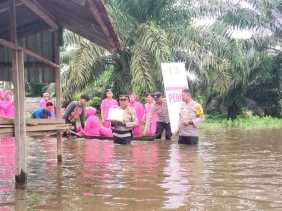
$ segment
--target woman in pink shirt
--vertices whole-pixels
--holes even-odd
[[[0,117],[4,117],[4,109],[2,108],[2,104],[4,101],[4,97],[5,91],[0,89]]]
[[[50,101],[50,97],[49,93],[45,92],[46,93],[43,93],[42,97],[39,103],[39,107],[44,108],[46,107],[46,103]]]
[[[0,115],[5,118],[14,118],[15,116],[15,110],[14,105],[13,96],[11,91],[8,91],[4,92],[4,97],[0,102]],[[3,96],[3,91],[2,94]]]
[[[100,128],[100,124],[99,120],[96,115],[96,108],[91,107],[87,107],[85,110],[87,118],[84,129],[81,129],[80,133],[81,135],[92,136],[99,136],[100,134],[99,130]]]
[[[84,129],[81,129],[80,133],[79,134],[83,136],[98,136],[102,135],[103,136],[110,137],[112,136],[112,132],[111,128],[107,128],[103,127],[100,126],[100,122],[97,116],[96,115],[96,108],[91,107],[87,107],[85,110],[86,112],[87,120],[86,120]]]
[[[145,118],[145,122],[144,135],[150,136],[154,136],[156,134],[157,118],[157,113],[153,112],[152,109],[152,108],[155,103],[154,98],[150,95],[148,95],[146,100],[145,109],[145,114],[146,112]]]
[[[113,94],[111,90],[112,89],[107,89],[106,92],[106,98],[102,100],[101,107],[100,105],[101,110],[101,114],[103,126],[107,128],[110,128],[110,121],[108,119],[108,114],[110,109],[113,108],[118,107],[118,102],[114,99],[113,98]]]
[[[133,108],[136,114],[137,122],[137,123],[133,130],[133,135],[136,137],[138,137],[142,135],[142,123],[144,119],[144,116],[145,112],[144,107],[141,103],[136,100],[136,96],[134,94],[130,94],[130,104],[131,108]]]

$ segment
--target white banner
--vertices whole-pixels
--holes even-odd
[[[165,91],[168,107],[170,121],[172,133],[175,133],[178,127],[179,117],[180,108],[182,101],[182,89],[188,88],[187,73],[186,75],[185,64],[183,63],[162,63],[161,65],[164,84]]]

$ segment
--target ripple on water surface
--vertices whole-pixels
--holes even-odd
[[[46,138],[28,141],[28,183],[26,191],[14,191],[15,160],[15,142],[13,138],[0,138],[0,211],[26,210],[180,210],[282,210],[282,153],[282,130],[260,130],[256,131],[238,130],[228,130],[223,132],[219,131],[205,132],[201,134],[201,140],[199,146],[181,146],[174,142],[159,141],[153,142],[135,142],[127,146],[114,145],[111,141],[97,141],[93,140],[77,141],[63,141],[63,161],[62,165],[57,165],[56,154],[56,140]]]

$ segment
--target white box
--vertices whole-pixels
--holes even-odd
[[[124,110],[123,110],[119,108],[111,108],[109,111],[108,116],[108,120],[111,121],[118,121],[123,122],[124,118]]]

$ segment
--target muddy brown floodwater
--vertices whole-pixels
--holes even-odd
[[[15,163],[14,140],[10,138],[1,138],[0,143],[0,211],[27,210],[63,210],[70,211],[83,210],[87,211],[120,210],[210,210],[214,211],[227,210],[282,210],[282,130],[277,129],[269,130],[233,130],[221,131],[202,131],[199,146],[180,146],[175,141],[135,142],[127,146],[114,145],[111,141],[97,141],[93,140],[77,141],[65,141],[63,147],[63,164],[58,167],[56,159],[56,139],[45,139],[29,140],[28,175],[28,184],[25,191],[14,191],[14,173]]]

